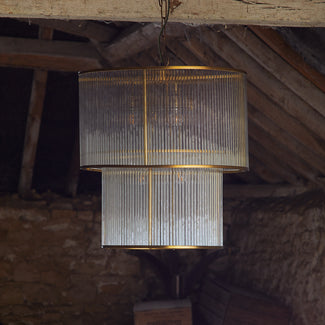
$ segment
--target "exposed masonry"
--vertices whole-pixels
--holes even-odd
[[[248,201],[239,206],[233,214],[233,221],[230,234],[232,243],[240,248],[240,254],[233,258],[231,265],[231,278],[237,285],[244,286],[257,290],[277,298],[292,308],[294,316],[292,324],[296,325],[325,324],[325,193],[308,193],[292,199],[269,199]]]
[[[78,199],[63,199],[52,194],[38,201],[23,201],[14,196],[0,197],[0,324],[123,324],[132,323],[132,305],[146,296],[148,289],[141,274],[138,259],[128,255],[123,251],[119,251],[102,249],[100,245],[100,215],[99,201],[98,197]]]
[[[96,197],[85,197],[73,199],[62,198],[51,193],[42,195],[37,201],[23,201],[16,195],[0,196],[0,324],[131,324],[133,303],[146,299],[159,299],[162,295],[162,287],[156,276],[150,269],[142,267],[138,259],[122,250],[109,250],[100,248],[100,199]],[[240,252],[229,264],[230,279],[239,286],[259,291],[274,297],[283,302],[293,309],[295,325],[325,324],[325,198],[323,193],[308,193],[294,198],[281,198],[246,200],[239,202],[224,200],[224,237],[230,236],[230,245],[240,247]],[[194,252],[181,253],[189,267],[198,261]],[[219,272],[227,268],[227,258],[216,262],[211,268]]]

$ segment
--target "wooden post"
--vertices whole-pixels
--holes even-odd
[[[38,141],[42,114],[46,91],[47,75],[48,75],[47,71],[35,70],[33,79],[31,95],[25,135],[24,147],[21,170],[18,188],[19,195],[26,196],[30,193],[32,186],[33,172]],[[41,39],[52,40],[53,29],[44,28],[40,28],[39,33],[39,38]]]

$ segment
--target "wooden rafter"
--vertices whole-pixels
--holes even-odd
[[[322,91],[285,61],[280,56],[274,52],[251,31],[249,29],[238,26],[229,29],[225,29],[224,33],[263,67],[284,84],[294,93],[299,97],[310,104],[313,108],[325,118],[325,93]]]
[[[280,144],[266,133],[265,130],[258,126],[253,122],[249,119],[249,133],[252,138],[258,143],[272,153],[277,157],[278,163],[282,163],[287,165],[299,175],[308,180],[312,183],[324,188],[324,184],[318,179],[318,173],[316,169],[310,166],[296,156],[294,152],[289,151],[287,148]]]
[[[260,27],[256,26],[251,26],[250,29],[270,47],[274,51],[284,59],[288,63],[306,78],[312,82],[316,86],[325,93],[325,76],[320,73],[312,67],[306,63],[302,57],[290,47],[279,33],[275,30],[271,28]]]
[[[294,0],[283,2],[276,0],[262,1],[212,0],[183,0],[172,14],[171,20],[179,22],[200,23],[242,24],[247,25],[306,26],[325,26],[324,16],[325,6],[324,2],[313,0]],[[0,5],[0,16],[12,18],[17,17],[71,19],[104,20],[152,22],[160,22],[160,15],[158,1],[126,0],[95,0],[91,1],[75,0],[66,1],[36,0],[17,1],[2,1]]]
[[[255,156],[251,154],[249,159],[249,163],[250,169],[251,170],[255,173],[264,181],[271,184],[283,183],[284,181],[280,176],[278,172],[279,171],[273,171],[265,166],[265,164],[258,160]]]
[[[269,119],[262,113],[250,105],[248,107],[248,113],[249,119],[259,126],[265,130],[269,137],[271,137],[286,148],[296,156],[301,158],[309,166],[311,166],[321,174],[325,175],[325,167],[324,160],[321,156],[316,154],[307,147],[302,145],[283,129],[280,128],[277,124],[273,122]]]
[[[58,41],[53,41],[37,39],[32,39],[5,37],[0,37],[0,66],[7,67],[13,67],[39,69],[66,71],[74,71],[74,72],[87,70],[98,69],[103,67],[100,61],[100,58],[95,48],[91,44],[80,42]]]
[[[18,191],[23,197],[30,193],[32,186],[32,182],[34,166],[36,155],[40,127],[44,102],[46,91],[47,75],[48,75],[47,71],[41,70],[35,70],[33,79],[31,96],[30,101],[26,128],[23,154],[21,170],[18,187]],[[39,38],[43,40],[52,40],[53,29],[44,28],[40,28],[39,33]]]
[[[303,125],[273,102],[263,93],[252,84],[248,83],[247,91],[248,99],[252,106],[253,106],[260,111],[271,120],[302,144],[314,152],[314,153],[325,157],[325,153],[324,149],[320,143],[314,138],[304,125]]]
[[[295,185],[302,183],[297,175],[297,174],[288,164],[288,162],[283,162],[280,156],[279,157],[277,152],[271,152],[265,148],[263,144],[260,143],[260,141],[256,141],[253,133],[249,139],[249,146],[250,154],[254,156],[258,160],[269,170],[277,175],[290,184]],[[300,178],[304,178],[301,175]]]

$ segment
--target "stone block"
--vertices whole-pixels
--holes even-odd
[[[40,279],[40,275],[38,269],[33,266],[29,264],[25,263],[21,263],[16,266],[14,272],[13,277],[14,281],[19,282],[38,282]]]
[[[2,286],[0,293],[0,306],[20,305],[24,305],[25,297],[21,287],[19,284],[9,284],[4,287]]]
[[[76,216],[76,211],[71,209],[52,209],[51,212],[52,218],[55,219],[65,219],[69,220],[75,218]]]
[[[85,210],[81,211],[78,211],[77,214],[78,218],[85,221],[92,221],[93,219],[94,214],[93,211]]]

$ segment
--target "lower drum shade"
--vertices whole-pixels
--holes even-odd
[[[223,176],[221,169],[213,168],[202,169],[197,168],[102,168],[102,246],[133,248],[202,248],[222,246],[223,242],[222,192]]]

